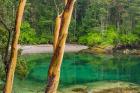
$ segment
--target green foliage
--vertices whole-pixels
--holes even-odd
[[[81,44],[85,44],[90,46],[103,45],[119,45],[117,44],[126,45],[130,45],[137,44],[137,46],[140,42],[140,17],[140,13],[135,12],[140,9],[140,8],[138,5],[140,2],[137,0],[134,1],[116,0],[114,2],[110,0],[92,0],[94,1],[89,1],[86,6],[87,6],[85,13],[81,21],[82,24],[79,24],[78,31],[78,42]]]
[[[137,22],[139,23],[135,26],[134,33],[134,34],[138,35],[140,38],[140,22]],[[140,41],[140,40],[139,39],[139,41]]]
[[[28,73],[29,69],[27,65],[27,62],[23,59],[19,58],[17,62],[16,73],[20,79],[23,79],[27,77],[25,76],[27,76],[29,72]]]
[[[34,29],[32,28],[31,27],[29,23],[25,21],[25,23],[24,21],[21,27],[21,31],[20,42],[22,44],[35,44],[36,42],[35,38],[36,40],[36,34]]]
[[[120,36],[120,41],[122,45],[128,45],[135,44],[139,39],[140,38],[136,35],[134,34],[130,34],[124,35],[124,34]]]
[[[108,30],[103,33],[103,39],[102,37],[103,40],[102,45],[114,45],[118,43],[117,41],[118,41],[119,34],[117,32],[115,28],[116,27],[111,26],[106,29]]]
[[[52,43],[52,36],[48,36],[47,33],[43,32],[41,35],[37,35],[36,30],[35,32],[35,28],[34,30],[26,20],[25,22],[23,22],[21,29],[20,43],[23,44],[45,44]]]
[[[8,36],[7,38],[7,34],[5,30],[5,28],[4,30],[1,26],[0,29],[0,54],[2,57],[5,51],[6,44],[7,40]]]
[[[130,33],[131,34],[121,34],[117,33],[117,32],[114,27],[110,26],[107,30],[101,33],[99,32],[101,31],[91,31],[93,32],[86,34],[88,35],[81,36],[79,39],[79,43],[84,44],[91,46],[102,45],[115,45],[119,44],[124,45],[128,45],[135,44],[138,40],[139,42],[139,38],[138,35]]]
[[[113,29],[115,28],[111,26],[107,28],[109,29],[105,30],[107,31],[101,32],[100,29],[95,29],[86,35],[85,36],[81,36],[79,39],[79,43],[84,44],[91,46],[100,45],[113,45],[114,44],[116,39],[118,38],[118,34],[117,34],[115,29]]]
[[[80,37],[79,42],[79,43],[84,44],[91,46],[101,44],[102,40],[102,38],[100,34],[96,33],[88,33],[87,35]]]
[[[100,45],[115,45],[120,44],[125,45],[140,44],[140,12],[136,12],[140,10],[140,5],[139,7],[140,1],[138,0],[106,0],[78,0],[76,5],[75,8],[69,29],[69,32],[67,42],[70,43],[78,43],[87,45],[91,46]],[[55,19],[57,15],[56,11],[56,7],[53,0],[41,0],[43,1],[35,0],[29,0],[26,5],[24,20],[25,20],[22,25],[21,30],[20,40],[20,44],[45,44],[52,43],[53,38],[53,34],[55,23]],[[1,16],[6,24],[10,27],[14,22],[13,23],[15,17],[12,12],[13,12],[12,6],[16,7],[17,5],[17,1],[11,0],[9,4],[9,0],[4,0],[0,1],[0,10],[3,12],[0,12]],[[59,9],[59,12],[63,10],[64,6],[61,1],[57,0],[56,1],[56,3]],[[4,37],[7,35],[0,34],[0,42],[0,47],[3,47],[4,43],[1,43],[1,41],[5,41],[7,37]],[[1,23],[0,25],[0,31],[1,29]]]
[[[0,81],[5,79],[5,72],[4,65],[0,59]]]
[[[46,44],[54,42],[52,41],[53,39],[51,38],[53,37],[46,34],[47,33],[42,33],[37,40],[37,44]]]

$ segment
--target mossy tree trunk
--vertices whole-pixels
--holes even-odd
[[[26,2],[26,0],[20,0],[17,12],[16,18],[15,29],[14,33],[11,47],[11,51],[10,62],[9,63],[11,64],[9,64],[7,76],[6,81],[5,88],[3,93],[12,93],[13,82],[14,76],[16,66],[18,51],[18,45],[17,47],[20,33],[20,29],[23,16],[25,6]]]
[[[54,36],[55,38],[54,47],[54,51],[50,66],[49,65],[48,78],[47,86],[45,92],[46,93],[55,93],[57,92],[57,88],[59,83],[60,74],[60,70],[62,62],[65,46],[65,43],[67,38],[69,25],[71,20],[73,10],[75,2],[75,0],[67,0],[67,2],[65,2],[65,8],[62,14],[63,15],[59,15],[56,20],[57,20],[56,22],[56,26],[57,26],[55,30],[56,31]]]

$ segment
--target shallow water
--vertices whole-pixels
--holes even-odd
[[[102,55],[84,54],[72,53],[69,53],[65,54],[61,70],[60,88],[69,87],[67,86],[76,85],[83,85],[87,83],[96,82],[106,81],[109,82],[114,82],[118,81],[128,82],[140,85],[140,58],[139,56],[123,55]],[[24,59],[25,59],[29,67],[30,67],[29,72],[27,76],[24,80],[20,80],[17,75],[16,75],[14,83],[14,89],[15,93],[33,93],[31,92],[25,92],[26,90],[35,91],[41,91],[44,89],[46,82],[47,78],[47,74],[49,63],[51,58],[51,54],[34,54],[32,55],[25,55],[21,57]],[[23,92],[20,91],[25,91]]]

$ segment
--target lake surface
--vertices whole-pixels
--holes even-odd
[[[61,70],[61,75],[60,84],[59,88],[66,87],[73,85],[83,85],[87,83],[96,82],[106,81],[109,82],[119,81],[128,82],[140,85],[140,58],[139,56],[123,55],[98,55],[79,53],[66,53],[64,57],[64,58]],[[43,90],[46,84],[48,68],[50,62],[51,56],[51,54],[33,54],[31,55],[26,55],[22,56],[22,59],[24,59],[29,67],[29,71],[27,76],[26,78],[22,80],[18,78],[20,76],[16,75],[14,83],[14,91],[16,91],[16,93],[31,93],[29,92],[18,92],[22,90],[25,91],[25,90],[36,91],[34,90],[39,91]]]

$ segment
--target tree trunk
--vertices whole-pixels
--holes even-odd
[[[64,0],[64,4],[66,5],[68,1],[69,0]]]
[[[57,44],[59,33],[61,21],[61,15],[58,15],[56,19],[55,30],[54,29],[54,34],[53,47],[54,51],[55,51]]]
[[[63,14],[62,12],[61,21],[60,28],[58,32],[59,32],[58,40],[56,46],[56,48],[53,54],[53,55],[49,69],[48,74],[48,82],[45,93],[55,93],[57,92],[57,88],[59,83],[60,71],[62,61],[64,52],[65,44],[68,32],[68,30],[71,19],[72,14],[75,1],[76,0],[68,0],[65,8]]]
[[[13,84],[14,74],[16,66],[17,57],[18,51],[18,46],[17,48],[18,42],[18,41],[20,33],[20,29],[23,15],[24,11],[25,3],[26,5],[26,0],[20,0],[20,3],[19,4],[17,13],[16,18],[15,31],[13,37],[11,49],[10,64],[9,64],[7,76],[6,81],[5,88],[3,93],[12,93],[12,88]]]

